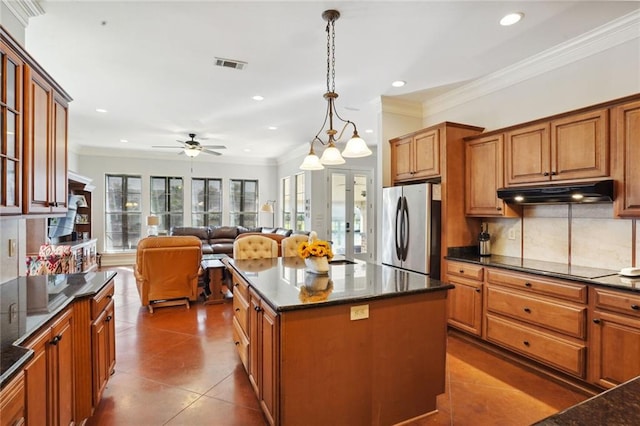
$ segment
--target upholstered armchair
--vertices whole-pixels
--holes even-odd
[[[250,235],[245,237],[235,239],[233,246],[233,255],[234,259],[249,259],[272,258],[278,257],[278,245],[276,241],[268,237],[257,235]]]
[[[296,234],[285,238],[281,242],[281,249],[282,257],[289,257],[298,256],[298,252],[297,249],[300,243],[303,242],[308,241],[309,237],[306,235]]]
[[[152,314],[155,307],[185,304],[189,309],[189,301],[195,301],[198,297],[198,277],[202,272],[201,267],[202,251],[200,239],[194,236],[160,236],[158,237],[148,237],[140,240],[137,247],[136,262],[134,273],[137,287],[142,305],[148,308]]]

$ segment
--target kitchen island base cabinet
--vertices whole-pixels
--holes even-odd
[[[279,414],[274,423],[285,425],[323,425],[332,424],[365,425],[390,425],[428,414],[436,409],[436,396],[445,391],[446,292],[433,292],[372,301],[368,302],[368,318],[352,320],[351,314],[356,306],[346,304],[281,312],[279,318],[279,361],[274,364],[280,367],[278,386]]]

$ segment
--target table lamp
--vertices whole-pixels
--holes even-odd
[[[147,236],[157,236],[158,234],[159,217],[154,215],[150,215],[148,216],[147,217]]]

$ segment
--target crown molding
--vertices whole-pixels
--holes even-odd
[[[387,96],[381,96],[381,111],[384,113],[389,113],[402,115],[422,119],[423,115],[424,104]]]
[[[640,10],[636,10],[590,31],[500,70],[477,79],[423,103],[424,117],[450,109],[486,95],[577,61],[634,39],[640,38]]]
[[[43,15],[45,11],[38,0],[1,0],[2,2],[16,18],[25,28],[27,27],[29,18],[35,17]]]

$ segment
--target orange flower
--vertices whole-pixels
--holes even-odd
[[[318,257],[327,257],[330,261],[333,257],[333,254],[330,245],[327,241],[320,240],[316,240],[311,243],[307,242],[301,242],[298,247],[297,251],[299,256],[303,258],[307,258],[311,256]]]

